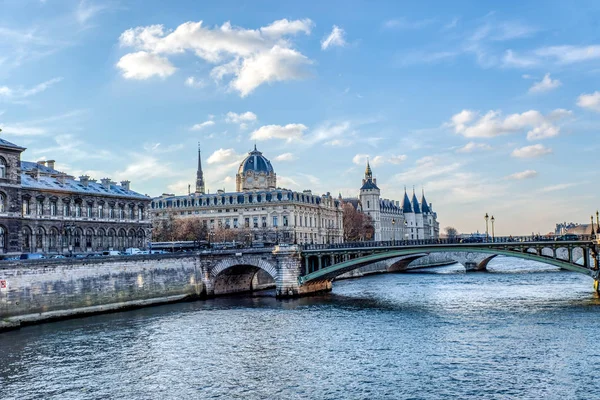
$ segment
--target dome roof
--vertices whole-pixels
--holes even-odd
[[[263,153],[257,150],[255,144],[254,150],[248,153],[248,156],[242,161],[238,170],[238,174],[243,174],[249,171],[269,173],[274,173],[273,167],[268,159],[261,154]]]

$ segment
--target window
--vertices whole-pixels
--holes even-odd
[[[245,228],[249,228],[250,226],[250,220],[249,218],[245,218]]]
[[[261,220],[262,224],[262,227],[265,228],[267,227],[267,218],[266,216],[262,216]]]
[[[92,231],[88,229],[86,233],[86,246],[87,248],[91,248],[92,247],[92,243],[93,231]]]
[[[5,252],[6,232],[4,228],[0,226],[0,252]]]
[[[42,228],[39,228],[37,232],[36,239],[36,248],[38,249],[42,249],[43,247],[43,242],[44,232]]]
[[[38,200],[36,204],[36,215],[43,215],[43,200]]]
[[[254,228],[258,228],[258,217],[253,217],[253,226]]]
[[[111,206],[109,210],[109,218],[114,219],[115,217],[115,210],[114,206]]]
[[[276,227],[278,226],[278,218],[277,216],[273,216],[273,226]]]
[[[138,220],[144,220],[144,208],[142,206],[138,206]]]
[[[238,228],[238,218],[234,218],[233,221],[233,226],[234,228]]]
[[[29,199],[23,199],[22,204],[22,210],[23,215],[30,215],[31,211],[30,207],[30,203]]]
[[[131,205],[129,211],[129,215],[131,220],[135,219],[135,212],[134,205]]]
[[[63,203],[63,216],[68,217],[70,213],[69,210],[69,204],[67,203]]]
[[[228,218],[226,219],[225,220],[225,228],[228,229],[230,228],[230,219]]]
[[[93,215],[93,206],[90,204],[88,204],[87,207],[86,214],[88,218],[91,218]]]
[[[75,206],[75,217],[81,217],[81,205],[80,203],[76,203]]]
[[[367,208],[370,208],[370,201],[367,201]]]
[[[57,203],[54,201],[53,200],[50,204],[50,212],[51,216],[56,216],[57,214]]]
[[[124,219],[125,209],[124,211],[124,206],[119,206],[119,219]]]
[[[6,166],[6,162],[4,159],[0,158],[0,178],[4,178],[3,179],[7,177],[6,170],[7,170]]]
[[[283,218],[283,226],[286,227],[288,226],[288,216],[284,215]]]
[[[104,208],[102,204],[99,204],[98,207],[98,217],[100,218],[104,218]]]
[[[0,212],[4,212],[6,211],[6,207],[5,203],[6,199],[4,195],[2,194],[0,194]]]

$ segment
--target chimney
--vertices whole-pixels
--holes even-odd
[[[44,166],[45,166],[46,162],[47,161],[41,160],[36,162],[38,163],[37,164]]]
[[[62,173],[57,176],[58,183],[59,182],[62,186],[63,185],[65,184],[67,175],[63,173]]]
[[[101,181],[102,186],[107,189],[110,189],[111,179],[109,178],[102,178]]]
[[[121,186],[124,190],[129,191],[130,189],[130,181],[126,180],[122,181],[121,182]]]
[[[90,177],[87,175],[83,175],[79,177],[80,182],[84,187],[88,187],[89,179]]]
[[[47,163],[46,164],[48,168],[54,169],[55,167],[55,160],[49,160],[45,162]]]

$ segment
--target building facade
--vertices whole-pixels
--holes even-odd
[[[300,243],[340,243],[343,239],[343,210],[340,201],[329,194],[315,195],[309,190],[298,192],[277,187],[276,174],[270,162],[255,146],[239,166],[236,176],[236,192],[227,192],[220,190],[213,194],[200,191],[181,196],[165,194],[152,200],[152,217],[156,222],[169,217],[182,218],[200,218],[208,232],[206,240],[212,240],[210,235],[219,229],[248,231],[248,241],[257,242]],[[197,177],[203,177],[199,150]]]
[[[342,199],[340,194],[342,202],[351,204],[358,210],[369,215],[372,219],[374,231],[373,240],[378,241],[429,239],[439,238],[439,224],[437,220],[437,214],[433,210],[432,204],[428,203],[423,192],[420,203],[414,191],[410,200],[405,188],[404,198],[402,202],[381,198],[381,192],[374,177],[368,161],[358,198],[350,198]]]
[[[145,248],[151,234],[151,225],[149,217],[150,198],[130,190],[130,181],[124,181],[119,185],[107,178],[97,182],[88,176],[82,176],[77,179],[55,169],[53,160],[35,162],[21,161],[21,153],[26,149],[0,138],[0,252],[7,254],[17,254],[23,252],[33,252],[51,254],[63,254],[93,252],[105,250],[123,250],[128,247]]]

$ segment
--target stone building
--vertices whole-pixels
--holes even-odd
[[[179,196],[165,194],[152,200],[152,218],[158,220],[172,216],[178,218],[199,217],[209,233],[206,239],[210,240],[211,233],[219,229],[247,229],[250,236],[249,240],[261,242],[296,243],[340,243],[343,239],[343,211],[340,202],[329,194],[315,195],[309,190],[298,192],[277,187],[276,175],[271,162],[255,147],[239,165],[236,177],[236,192],[227,192],[220,190],[215,193],[204,193],[203,174],[201,170],[200,151],[198,153],[197,192]]]
[[[411,240],[422,239],[433,239],[439,237],[439,224],[437,220],[437,215],[432,208],[432,204],[428,203],[423,192],[420,204],[414,191],[410,200],[405,188],[404,198],[402,202],[381,198],[381,192],[377,184],[377,180],[373,176],[371,168],[368,161],[358,198],[342,198],[340,193],[340,200],[345,203],[350,203],[358,210],[369,215],[373,222],[375,241]]]
[[[55,169],[53,160],[35,162],[21,161],[21,153],[26,149],[0,138],[0,253],[38,252],[53,254],[81,253],[108,250],[122,250],[128,247],[145,248],[152,232],[149,216],[150,197],[131,191],[129,181],[124,181],[119,185],[107,178],[97,182],[88,176],[82,176],[77,180],[72,176]]]

